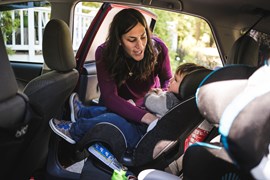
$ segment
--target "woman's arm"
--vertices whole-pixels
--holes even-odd
[[[142,122],[149,125],[150,123],[159,118],[154,115],[150,113],[147,113],[142,117],[141,122]]]

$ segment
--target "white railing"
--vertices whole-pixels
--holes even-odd
[[[83,38],[91,23],[98,10],[97,8],[87,7],[82,5],[82,3],[78,3],[76,6],[75,10],[74,23],[73,43],[73,48],[75,51],[78,50],[79,47]]]
[[[13,30],[12,37],[7,42],[7,38],[5,38],[6,42],[5,43],[7,48],[9,48],[15,52],[15,54],[9,55],[10,60],[21,61],[39,62],[43,62],[42,51],[42,42],[43,32],[46,25],[50,18],[51,9],[49,8],[40,7],[38,8],[21,9],[19,10],[11,11],[12,20],[18,19],[20,23],[18,27]],[[75,12],[73,40],[73,48],[75,53],[78,49],[80,44],[83,38],[98,9],[83,6],[79,2],[76,7]]]
[[[50,18],[50,8],[30,8],[28,9],[22,9],[14,11],[11,11],[12,23],[15,19],[19,20],[19,26],[13,30],[11,40],[6,42],[6,46],[12,50],[16,52],[12,57],[16,59],[20,54],[21,60],[25,61],[43,61],[43,60],[39,55],[42,51],[42,38],[44,29],[46,24]]]

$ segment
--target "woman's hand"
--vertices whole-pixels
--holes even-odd
[[[134,106],[136,106],[135,102],[131,99],[128,100],[126,101],[130,103]]]
[[[157,119],[158,119],[158,117],[150,113],[147,113],[142,117],[141,122],[142,122],[149,125],[150,123]]]

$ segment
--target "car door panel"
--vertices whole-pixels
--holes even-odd
[[[11,65],[13,69],[15,75],[19,88],[19,92],[21,92],[29,81],[30,81],[36,77],[37,77],[41,74],[42,70],[43,64],[39,63],[35,63],[19,62],[11,62]]]
[[[93,99],[98,99],[100,95],[100,91],[98,85],[96,69],[96,64],[95,62],[92,62],[84,64],[81,75],[80,75],[78,92],[80,95],[80,96],[85,103],[86,104],[90,105],[91,104]]]

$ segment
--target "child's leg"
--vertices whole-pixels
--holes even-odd
[[[107,112],[107,108],[104,106],[82,106],[79,111],[77,115],[79,119],[80,117],[83,118],[90,118],[98,116]]]
[[[101,122],[107,122],[112,124],[116,126],[121,130],[125,137],[129,148],[133,148],[141,138],[144,134],[146,132],[146,128],[142,127],[142,125],[141,124],[133,123],[130,122],[118,115],[113,113],[105,113],[98,116],[91,118],[80,118],[74,123],[73,124],[70,130],[70,133],[73,139],[77,142],[85,135],[87,131],[88,131],[95,125]]]

